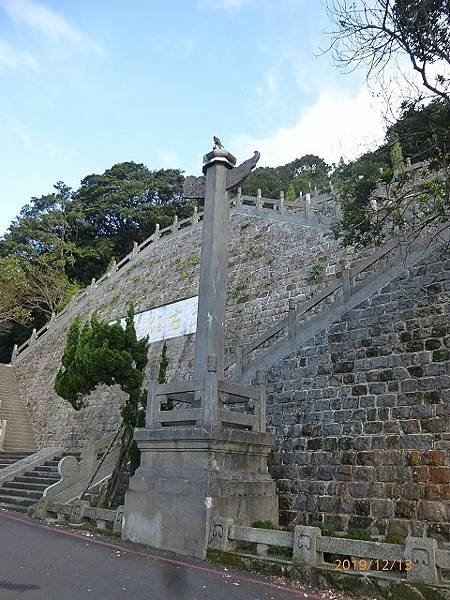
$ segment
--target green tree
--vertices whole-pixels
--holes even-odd
[[[83,215],[84,226],[80,235],[80,245],[85,252],[76,263],[77,271],[83,271],[91,278],[104,271],[112,257],[119,259],[131,251],[134,241],[141,242],[153,233],[156,222],[163,227],[172,222],[175,213],[183,219],[191,209],[190,205],[182,196],[182,186],[184,178],[179,170],[173,169],[150,171],[145,165],[132,162],[123,162],[115,165],[101,174],[92,174],[84,178],[74,196],[79,205]]]
[[[302,157],[282,166],[276,167],[263,167],[255,169],[246,179],[242,185],[242,191],[244,194],[255,195],[259,187],[262,191],[263,196],[274,198],[278,197],[281,190],[286,190],[292,181],[297,197],[300,191],[307,192],[316,185],[320,189],[328,189],[328,177],[331,167],[321,158],[315,155],[309,154]]]
[[[28,324],[32,319],[31,312],[24,302],[29,289],[26,272],[23,266],[24,261],[16,256],[10,256],[5,258],[0,258],[0,334],[8,332],[13,328],[14,324]]]
[[[106,494],[106,502],[109,507],[114,503],[118,488],[130,454],[133,458],[137,455],[133,449],[133,429],[137,425],[140,411],[145,407],[146,395],[143,389],[144,373],[148,358],[148,338],[137,340],[134,324],[134,311],[131,305],[128,310],[124,329],[118,322],[110,324],[102,320],[95,314],[82,325],[78,315],[69,329],[61,367],[55,378],[54,389],[59,396],[69,401],[73,408],[78,411],[86,407],[86,396],[100,384],[117,385],[125,392],[127,398],[121,412],[121,445],[118,463],[110,480]]]
[[[450,103],[450,79],[448,75],[450,64],[450,8],[448,0],[357,0],[351,3],[344,0],[330,0],[327,4],[328,12],[335,29],[331,32],[332,42],[331,47],[336,63],[348,70],[362,65],[367,67],[367,75],[379,77],[389,67],[392,73],[400,69],[403,62],[397,57],[407,57],[411,70],[419,75],[421,86],[434,98],[439,98]],[[403,69],[402,74],[410,79],[410,97],[417,94],[417,87],[409,72]]]
[[[55,184],[53,193],[39,197],[33,197],[30,203],[23,207],[17,219],[13,221],[0,243],[0,256],[17,255],[32,261],[38,258],[46,260],[48,264],[56,265],[60,268],[66,269],[67,265],[73,263],[74,257],[79,250],[76,243],[78,230],[80,226],[81,216],[76,203],[72,201],[72,190],[61,181]]]

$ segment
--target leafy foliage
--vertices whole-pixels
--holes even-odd
[[[121,411],[122,420],[121,431],[121,451],[117,466],[109,483],[107,493],[108,505],[112,504],[129,455],[132,460],[131,468],[134,473],[138,456],[133,439],[133,430],[137,425],[142,406],[145,402],[145,394],[142,389],[145,368],[148,360],[148,339],[137,340],[134,324],[134,311],[131,305],[126,316],[124,329],[118,322],[110,324],[98,318],[95,313],[86,323],[82,324],[79,316],[76,317],[69,329],[61,367],[55,378],[54,389],[59,396],[69,401],[73,408],[78,411],[86,406],[86,396],[100,384],[111,385],[117,384],[127,394],[127,400]]]
[[[242,190],[243,194],[256,195],[258,189],[261,189],[263,196],[274,198],[278,197],[280,192],[288,189],[291,183],[294,190],[295,197],[297,197],[301,191],[305,193],[317,186],[318,189],[328,189],[328,177],[331,167],[324,162],[326,161],[315,155],[306,155],[283,166],[275,167],[263,167],[255,169],[242,184]]]
[[[361,65],[367,66],[367,75],[380,76],[390,66],[398,70],[400,61],[396,60],[398,56],[407,56],[412,70],[419,74],[421,85],[433,97],[450,101],[450,80],[448,76],[448,69],[450,65],[450,6],[448,0],[357,0],[350,3],[346,0],[329,0],[327,8],[335,29],[331,34],[334,57],[337,64],[347,69],[353,69]],[[410,87],[414,91],[415,85],[411,78]]]
[[[41,327],[52,312],[61,308],[77,290],[102,274],[114,259],[119,260],[131,250],[134,241],[140,242],[152,233],[157,222],[164,226],[171,222],[175,213],[184,218],[191,209],[189,205],[182,197],[182,172],[174,169],[152,171],[140,163],[126,162],[117,164],[102,174],[93,174],[84,178],[78,190],[73,190],[60,181],[56,183],[52,193],[39,197],[34,197],[25,205],[0,242],[0,258],[16,257],[29,285],[5,286],[2,293],[11,296],[11,304],[19,307],[14,316],[3,309],[3,319],[9,315],[0,331],[0,356],[7,361],[13,344],[29,337],[24,327]]]
[[[25,324],[31,321],[31,311],[23,305],[23,299],[29,288],[25,269],[23,267],[23,263],[18,256],[10,256],[5,258],[0,259],[0,333],[8,332],[12,327],[14,323],[21,324]]]

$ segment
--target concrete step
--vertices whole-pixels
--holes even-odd
[[[27,471],[23,474],[26,475],[31,475],[35,477],[37,476],[38,477],[51,478],[55,477],[59,478],[58,470],[54,467],[50,467],[48,468],[52,470],[46,470],[45,466],[40,466],[38,467],[37,467],[31,471]]]
[[[0,495],[10,496],[11,497],[26,498],[35,500],[39,500],[42,496],[44,490],[39,490],[19,489],[9,486],[6,484],[0,488]]]
[[[14,479],[13,481],[7,482],[3,485],[9,487],[10,489],[14,489],[28,491],[34,491],[41,492],[41,496],[43,492],[49,485],[45,483],[36,484],[38,483],[23,483],[19,482]]]
[[[0,503],[6,503],[21,506],[28,507],[36,503],[35,499],[26,498],[14,496],[10,496],[2,493],[2,488],[0,488]]]
[[[47,486],[51,485],[60,479],[59,477],[55,478],[49,477],[42,477],[30,475],[30,472],[29,472],[22,475],[15,477],[14,480],[16,482],[35,484],[44,484]]]
[[[28,506],[25,506],[14,504],[0,502],[0,509],[2,509],[10,511],[18,512],[26,514],[28,510]]]

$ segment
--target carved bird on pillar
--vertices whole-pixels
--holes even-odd
[[[214,144],[213,149],[218,149],[223,148],[223,144],[222,144],[220,139],[218,137],[214,136],[213,138]]]

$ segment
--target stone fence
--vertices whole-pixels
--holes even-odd
[[[7,421],[6,419],[0,419],[0,452],[2,452],[4,448],[4,444],[6,435],[6,431]],[[0,398],[0,400],[0,409],[2,402]]]
[[[58,470],[61,477],[59,481],[45,489],[43,496],[46,499],[53,499],[62,502],[67,502],[79,497],[89,488],[97,485],[112,475],[119,456],[119,448],[111,448],[118,436],[114,434],[87,444],[81,455],[80,461],[74,456],[66,456],[61,459],[58,465]]]
[[[154,233],[140,244],[134,242],[132,251],[117,263],[114,261],[109,271],[97,280],[93,278],[89,286],[75,295],[67,305],[57,314],[53,313],[50,320],[39,330],[33,329],[31,337],[19,346],[15,345],[12,354],[11,363],[14,364],[16,357],[33,345],[35,341],[42,337],[57,321],[96,290],[109,281],[112,277],[130,264],[139,255],[151,245],[157,243],[161,240],[185,230],[195,227],[203,220],[203,212],[199,212],[195,206],[191,217],[180,220],[175,216],[172,225],[161,229],[157,223]],[[242,195],[239,187],[237,196],[230,201],[237,207],[245,205],[258,207],[259,206],[271,209],[280,212],[286,213],[283,198],[283,192],[281,192],[280,199],[276,200],[261,197],[261,189],[256,197]],[[289,206],[288,210],[293,209]]]
[[[119,506],[116,510],[112,510],[88,506],[90,502],[78,500],[70,503],[57,502],[51,499],[42,499],[35,508],[32,508],[32,516],[42,520],[50,518],[75,525],[79,525],[85,523],[95,524],[96,528],[102,530],[109,529],[119,534],[122,529],[124,510],[124,506]]]
[[[209,418],[225,427],[231,426],[262,433],[266,432],[265,376],[264,372],[259,372],[255,388],[251,388],[227,381],[217,379],[215,356],[209,355],[208,360],[208,373],[205,380],[193,380],[164,384],[158,384],[154,381],[150,382],[148,393],[147,406],[146,427],[153,427],[197,425],[207,422]],[[199,399],[209,394],[219,398],[219,403],[216,415],[209,415],[206,406],[198,407]],[[169,404],[174,404],[175,410],[166,410]]]
[[[19,346],[15,345],[12,354],[11,363],[14,364],[16,357],[29,348],[51,328],[53,324],[71,310],[81,301],[90,295],[98,288],[107,282],[117,273],[129,265],[137,256],[151,245],[171,235],[177,234],[181,231],[197,226],[203,219],[203,212],[199,212],[195,206],[191,217],[180,220],[175,216],[172,225],[161,229],[157,223],[154,233],[140,244],[134,242],[132,251],[117,263],[114,261],[109,271],[97,280],[93,278],[89,286],[75,295],[67,305],[57,314],[53,313],[50,320],[39,330],[33,329],[31,337]],[[283,190],[278,199],[264,198],[259,188],[256,197],[243,195],[238,187],[237,195],[231,199],[231,204],[237,207],[254,207],[258,210],[267,209],[280,213],[297,213],[301,210],[306,218],[313,221],[313,204],[318,201],[318,190],[314,189],[314,203],[310,193],[302,194],[296,199],[293,205],[285,201]],[[412,164],[409,158],[406,162],[405,172],[427,167],[428,163],[424,162]],[[334,213],[333,218],[339,217],[338,212]]]
[[[209,549],[227,552],[239,553],[239,545],[246,554],[252,551],[248,544],[256,544],[256,555],[267,557],[272,547],[292,549],[292,558],[287,560],[300,565],[350,573],[373,574],[401,580],[423,582],[432,584],[445,583],[444,574],[450,567],[450,552],[438,549],[436,540],[428,538],[407,537],[405,544],[397,544],[332,537],[321,535],[320,528],[297,525],[292,532],[241,526],[235,525],[231,519],[216,518],[210,530]]]

